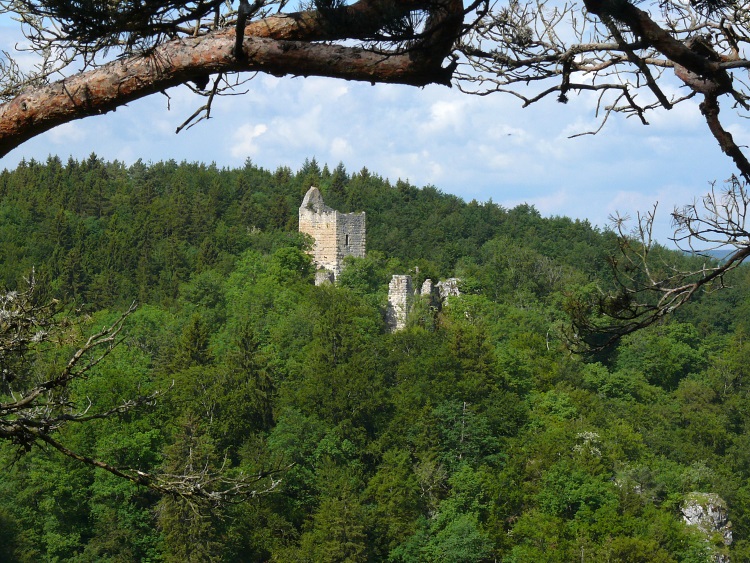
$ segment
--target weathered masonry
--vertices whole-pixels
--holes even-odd
[[[307,192],[299,209],[299,231],[310,235],[314,240],[312,255],[317,268],[315,281],[316,285],[335,281],[343,269],[343,261],[346,256],[365,257],[366,239],[365,213],[342,213],[325,205],[322,195],[317,187],[311,187]],[[408,315],[416,299],[421,297],[429,301],[430,306],[439,310],[451,295],[459,295],[458,280],[453,278],[433,284],[432,280],[426,280],[420,290],[413,287],[412,277],[408,275],[394,275],[389,285],[388,302],[386,312],[386,320],[389,331],[394,332],[403,329],[406,325]]]
[[[318,269],[323,271],[323,275],[316,275],[316,284],[321,283],[326,279],[337,279],[343,268],[343,261],[346,256],[364,257],[366,244],[365,213],[342,213],[325,205],[321,194],[318,188],[312,186],[306,194],[299,209],[299,231],[310,235],[314,238],[313,259]]]
[[[386,313],[386,320],[389,331],[393,332],[405,329],[407,316],[415,296],[412,284],[412,277],[408,275],[393,275],[389,285],[388,302]]]
[[[414,287],[411,275],[393,275],[389,285],[388,300],[386,312],[386,323],[390,332],[396,332],[405,328],[408,316],[416,299],[426,299],[430,307],[439,310],[448,303],[449,297],[460,295],[459,278],[452,278],[433,284],[432,280],[428,279],[422,284],[421,291]]]

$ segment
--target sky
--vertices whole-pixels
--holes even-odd
[[[711,181],[721,182],[735,172],[702,121],[697,102],[692,101],[649,115],[650,126],[615,114],[597,135],[570,136],[599,128],[594,96],[572,96],[569,104],[560,104],[552,97],[524,109],[517,98],[502,94],[472,96],[444,86],[413,87],[352,82],[323,78],[281,78],[259,74],[238,90],[242,94],[216,100],[211,118],[175,135],[175,131],[204,101],[183,87],[145,98],[104,116],[92,117],[62,125],[25,143],[0,160],[0,168],[13,169],[21,159],[45,160],[50,155],[83,160],[93,153],[106,160],[155,162],[168,159],[214,163],[221,167],[239,167],[249,158],[254,164],[272,170],[282,165],[298,171],[307,157],[333,168],[341,161],[351,174],[364,167],[394,182],[399,178],[419,187],[429,185],[467,200],[492,201],[507,208],[523,203],[533,204],[542,215],[586,219],[600,228],[607,228],[611,214],[634,216],[659,204],[655,234],[659,241],[670,246],[670,214],[674,207],[691,203],[709,190]],[[733,121],[730,129],[741,146],[750,144],[749,126],[740,118]],[[0,35],[7,37],[7,30],[0,26]]]

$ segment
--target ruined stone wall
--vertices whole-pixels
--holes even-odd
[[[366,244],[365,213],[341,213],[325,205],[321,194],[318,188],[311,187],[306,194],[299,209],[299,231],[311,235],[315,241],[312,253],[315,264],[319,268],[331,271],[337,278],[343,268],[343,260],[345,256],[364,257]]]
[[[412,285],[412,278],[408,275],[394,275],[389,283],[388,302],[386,313],[386,320],[389,331],[393,332],[401,330],[406,326],[406,318],[412,303],[414,296],[414,291]]]
[[[408,275],[394,275],[389,285],[388,300],[386,315],[387,326],[390,333],[405,329],[407,317],[413,306],[415,299],[423,299],[430,308],[439,311],[443,306],[448,304],[449,297],[461,295],[458,285],[460,281],[458,278],[450,278],[435,284],[429,279],[425,280],[419,292],[414,290],[412,277]]]
[[[334,271],[337,276],[343,267],[343,259],[347,256],[364,257],[366,246],[366,236],[365,213],[351,213],[347,214],[335,212],[337,216],[336,225],[336,232],[337,238],[336,242],[337,254],[336,259],[338,269]]]

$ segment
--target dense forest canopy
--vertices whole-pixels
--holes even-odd
[[[18,289],[33,268],[45,297],[65,303],[70,330],[27,356],[27,378],[54,372],[79,338],[118,318],[135,299],[139,308],[126,320],[120,345],[70,389],[69,403],[105,409],[131,396],[160,389],[161,400],[121,414],[60,431],[68,447],[118,466],[178,472],[189,466],[221,467],[231,475],[285,468],[274,491],[241,502],[202,510],[40,447],[24,453],[11,443],[0,444],[0,558],[4,561],[300,561],[709,562],[717,552],[738,561],[750,559],[750,467],[748,436],[748,271],[742,267],[730,273],[733,290],[701,297],[672,316],[595,355],[572,355],[563,344],[571,307],[584,296],[615,283],[608,259],[619,247],[615,234],[565,217],[544,218],[530,205],[507,210],[493,203],[465,202],[436,189],[389,181],[366,169],[354,173],[307,160],[299,170],[258,168],[249,161],[240,170],[190,163],[107,163],[93,155],[87,161],[28,161],[0,174],[0,278],[7,289]],[[342,211],[367,211],[368,256],[349,261],[337,286],[314,286],[307,239],[297,233],[297,208],[310,185],[320,186],[327,204]],[[440,311],[416,305],[403,332],[385,330],[384,309],[389,277],[407,272],[418,280],[459,276],[463,293]],[[719,534],[706,537],[684,523],[680,509],[697,493],[714,493],[724,501],[732,521],[733,543],[726,546]],[[664,258],[689,268],[694,258],[659,248]]]
[[[552,96],[564,106],[572,95],[591,94],[598,127],[580,134],[598,134],[612,114],[624,114],[647,126],[652,115],[695,100],[708,131],[738,172],[701,202],[673,210],[677,243],[690,250],[699,244],[735,249],[724,263],[684,270],[659,269],[656,277],[645,254],[626,249],[624,260],[647,276],[626,272],[619,279],[632,289],[598,306],[617,321],[608,330],[618,336],[652,324],[711,285],[723,285],[725,274],[750,256],[750,232],[745,228],[750,161],[728,128],[725,111],[749,111],[750,94],[744,77],[750,65],[745,53],[750,37],[748,6],[735,0],[682,0],[644,3],[621,0],[585,0],[581,3],[522,0],[496,3],[480,0],[463,3],[456,0],[319,0],[293,5],[283,0],[199,1],[156,0],[143,4],[124,1],[73,3],[57,0],[0,0],[0,12],[19,24],[24,43],[0,56],[0,156],[35,136],[72,120],[109,113],[131,101],[184,84],[203,99],[176,132],[209,118],[216,96],[239,94],[249,72],[286,76],[318,76],[378,83],[458,85],[462,92],[480,95],[499,93],[514,95],[525,107]],[[636,227],[650,252],[651,217],[647,214]],[[585,321],[585,313],[575,322],[588,332],[602,326]]]
[[[577,262],[597,264],[601,275],[606,275],[607,238],[587,222],[558,217],[545,222],[534,208],[524,205],[508,211],[497,205],[473,201],[468,204],[433,187],[419,189],[399,180],[395,186],[365,169],[350,175],[342,164],[332,170],[310,160],[297,172],[282,167],[273,172],[255,167],[248,161],[244,169],[218,169],[214,166],[170,161],[146,165],[140,161],[129,167],[117,162],[107,164],[93,155],[85,162],[50,158],[47,163],[23,162],[16,170],[0,172],[0,196],[6,204],[2,211],[2,282],[11,288],[34,266],[46,265],[38,274],[48,277],[56,297],[70,298],[94,308],[128,305],[133,300],[169,304],[177,298],[179,287],[197,271],[214,270],[228,275],[241,252],[252,249],[267,253],[296,236],[298,206],[310,185],[320,185],[327,204],[342,211],[367,210],[368,250],[399,262],[404,272],[419,267],[425,276],[446,277],[458,268],[470,269],[483,261],[482,247],[494,238],[526,239],[525,246],[544,256],[555,256],[571,267]]]

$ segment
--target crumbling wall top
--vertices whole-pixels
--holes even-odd
[[[311,187],[304,196],[301,209],[307,209],[316,213],[330,213],[334,211],[333,209],[325,205],[321,192],[317,187]]]

